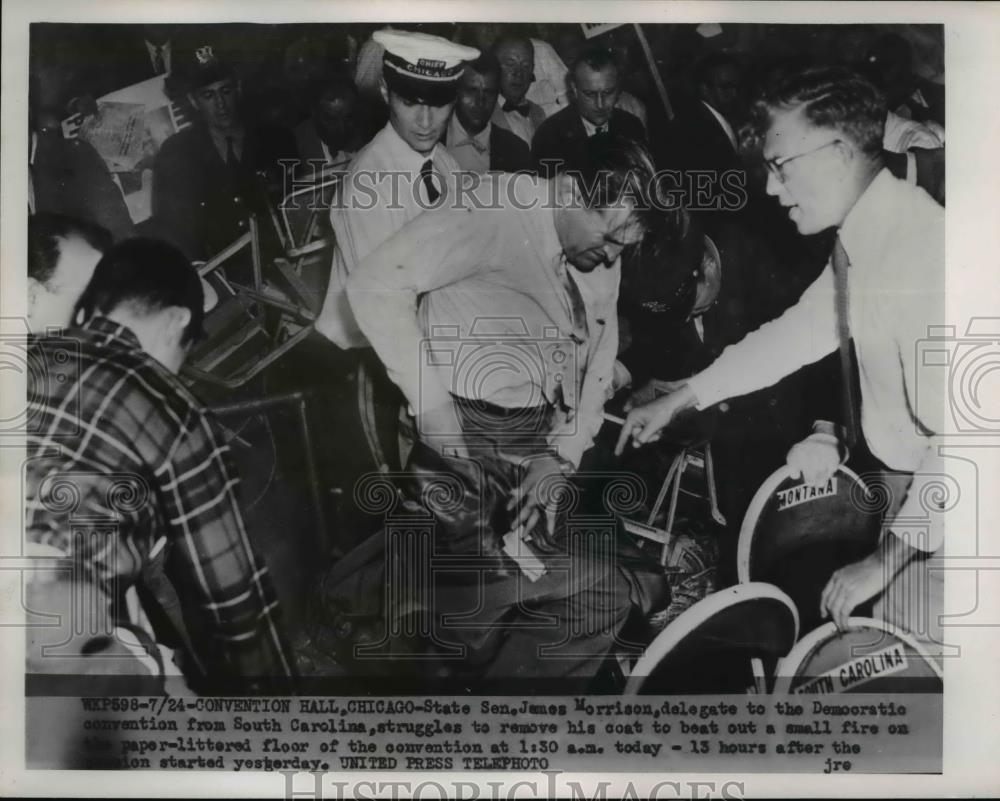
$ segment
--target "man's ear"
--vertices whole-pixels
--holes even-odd
[[[169,334],[169,338],[171,342],[175,341],[179,343],[183,338],[184,332],[191,320],[192,314],[190,309],[184,307],[172,306],[167,308],[164,312],[167,330]]]
[[[384,102],[388,105],[388,88],[384,77],[380,77],[379,82],[379,90],[382,98]]]
[[[837,142],[833,145],[833,149],[836,154],[841,171],[845,173],[859,153],[854,143],[845,139]]]
[[[45,291],[44,285],[33,277],[29,277],[27,289],[28,293],[28,305],[29,309],[36,303],[40,294]]]
[[[191,108],[197,110],[198,107],[194,95],[190,92],[186,92],[186,96]]]
[[[571,175],[565,172],[559,172],[555,177],[556,196],[558,201],[559,206],[564,207],[581,205],[581,197],[579,187],[575,178]]]

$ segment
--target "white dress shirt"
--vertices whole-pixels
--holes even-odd
[[[169,40],[159,47],[163,62],[165,74],[171,72],[172,59],[171,50],[171,44]],[[156,53],[158,46],[145,39],[145,43],[150,61],[151,67],[155,69],[156,63]]]
[[[436,147],[429,156],[417,153],[397,134],[390,122],[360,151],[348,167],[337,202],[331,208],[330,217],[336,240],[330,279],[324,303],[315,323],[316,330],[342,348],[364,347],[368,342],[358,327],[344,291],[348,276],[367,255],[430,205],[419,172],[429,157],[440,180],[439,189],[446,198],[451,191],[450,182],[460,170],[454,159],[443,147]]]
[[[918,344],[928,336],[928,327],[944,323],[944,210],[923,191],[881,170],[846,217],[839,234],[851,264],[849,269],[850,329],[858,358],[862,404],[862,431],[873,454],[890,468],[917,474],[896,519],[898,530],[908,521],[931,519],[928,550],[936,550],[942,540],[941,514],[932,514],[921,504],[922,487],[942,471],[938,432],[942,432],[946,386],[925,370],[921,372],[918,404]],[[728,348],[709,367],[688,381],[700,408],[763,388],[839,348],[832,267],[830,263],[791,309]]]
[[[585,118],[581,116],[580,118],[588,138],[593,136],[602,131],[606,132],[609,130],[610,120],[602,126],[597,126],[595,125]]]
[[[548,443],[575,465],[600,429],[607,388],[611,385],[618,338],[616,306],[620,276],[619,263],[584,274],[565,264],[550,199],[553,188],[548,181],[527,175],[489,174],[475,194],[485,201],[515,192],[519,203],[501,208],[478,208],[470,201],[461,208],[444,208],[424,213],[367,257],[350,278],[347,291],[358,323],[415,412],[447,405],[453,395],[509,408],[537,407],[547,401],[560,408]],[[575,317],[566,281],[574,281],[582,299],[585,320]]]
[[[490,137],[493,123],[488,122],[484,129],[474,136],[470,135],[458,119],[457,115],[453,114],[449,123],[446,140],[448,152],[452,155],[462,170],[475,173],[484,173],[490,170]]]
[[[498,99],[496,108],[491,119],[492,123],[513,133],[521,138],[530,146],[537,129],[545,119],[544,111],[538,106],[525,98],[522,102],[529,106],[529,112],[526,116],[514,110],[507,112],[502,109],[505,101],[501,94]]]

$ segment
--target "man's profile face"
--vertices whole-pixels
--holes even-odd
[[[497,74],[483,74],[467,68],[459,81],[455,112],[464,129],[471,134],[477,134],[486,127],[496,105],[499,91],[499,80]]]
[[[72,234],[59,240],[59,257],[52,275],[44,285],[33,280],[29,281],[29,325],[32,331],[40,332],[50,327],[65,327],[71,324],[73,311],[103,254],[78,236]]]
[[[577,66],[573,74],[573,81],[578,111],[585,120],[598,127],[605,125],[609,120],[620,92],[618,69],[610,64],[599,70],[592,69],[584,63]]]
[[[410,100],[390,90],[387,95],[390,123],[398,135],[416,152],[422,155],[429,155],[443,135],[455,102],[440,106],[435,106]]]
[[[354,127],[354,113],[355,105],[354,98],[349,95],[327,95],[319,99],[315,107],[313,117],[317,133],[333,154],[344,149],[350,138]]]
[[[766,187],[767,193],[776,197],[781,205],[788,210],[789,217],[802,235],[814,234],[843,222],[843,210],[851,205],[844,193],[852,191],[844,180],[834,144],[842,140],[837,131],[813,126],[800,108],[774,111],[764,142],[763,155],[765,161],[795,157],[780,168],[782,179],[769,170]]]
[[[618,207],[607,209],[592,209],[579,206],[567,206],[557,221],[557,232],[564,254],[571,265],[581,272],[589,273],[601,265],[609,267],[618,259],[624,247],[638,243],[642,237],[642,231],[635,217],[633,207],[627,202]]]
[[[500,86],[500,92],[506,101],[518,104],[523,100],[533,80],[534,62],[534,54],[533,47],[527,42],[504,42],[496,49],[496,55],[501,67]]]
[[[225,79],[200,87],[191,95],[192,102],[206,124],[211,129],[224,134],[238,127],[239,123],[237,112],[239,96],[239,87],[236,81],[230,77]]]

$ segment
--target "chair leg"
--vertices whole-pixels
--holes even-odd
[[[672,538],[672,531],[675,519],[679,492],[688,453],[686,448],[681,451],[675,463],[676,469],[672,471],[674,475],[671,487],[671,495],[665,529],[665,539],[661,554],[661,564],[666,565],[674,544]]]
[[[714,470],[714,462],[710,443],[706,443],[704,449],[705,469],[711,516],[716,523],[721,526],[727,525],[727,521],[719,508],[718,503],[717,493]]]
[[[680,454],[674,459],[665,477],[657,497],[646,524],[652,526],[666,498],[668,490],[672,485],[672,481],[675,474],[681,469],[686,450],[682,450]]]

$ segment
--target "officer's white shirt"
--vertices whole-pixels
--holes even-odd
[[[348,276],[367,255],[429,206],[420,176],[422,165],[430,158],[440,179],[441,203],[453,191],[448,185],[459,170],[458,162],[442,147],[437,145],[429,156],[417,153],[397,134],[390,121],[356,156],[348,167],[338,198],[331,210],[330,217],[336,240],[330,279],[324,303],[315,323],[316,330],[342,348],[365,347],[368,343],[358,326],[346,297],[345,288]]]
[[[945,380],[917,364],[920,344],[928,335],[928,326],[942,325],[944,310],[944,210],[922,190],[881,171],[848,214],[838,233],[851,263],[849,272],[850,328],[858,359],[862,400],[862,432],[873,454],[890,468],[917,474],[895,521],[928,520],[923,488],[943,473],[938,447],[944,426]],[[716,361],[688,382],[701,408],[763,388],[839,348],[832,264],[828,263],[821,275],[785,313],[724,350]],[[941,514],[931,514],[929,542],[911,544],[934,551],[942,542]]]

